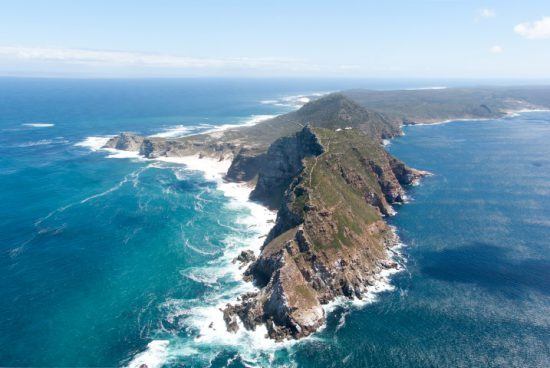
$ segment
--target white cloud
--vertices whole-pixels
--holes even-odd
[[[0,59],[13,59],[25,61],[35,61],[110,67],[124,66],[169,68],[178,69],[245,69],[302,71],[315,69],[317,66],[296,59],[274,58],[198,58],[166,54],[143,53],[137,52],[113,51],[58,48],[26,47],[0,46]]]
[[[528,39],[550,39],[550,17],[546,16],[539,20],[532,22],[526,22],[518,24],[514,27],[514,31],[518,34]]]
[[[483,8],[478,10],[478,17],[483,18],[492,18],[496,17],[496,13],[494,9],[487,8]]]
[[[498,54],[503,52],[504,51],[503,47],[498,45],[493,45],[489,50],[491,53]]]

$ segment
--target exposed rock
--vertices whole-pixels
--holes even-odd
[[[315,332],[326,320],[321,306],[340,296],[361,298],[381,269],[395,266],[388,258],[387,248],[394,244],[395,238],[381,216],[394,213],[390,204],[403,201],[405,196],[403,185],[411,184],[425,173],[411,169],[382,149],[380,139],[399,134],[399,127],[380,114],[365,109],[341,95],[335,94],[306,105],[297,111],[252,127],[177,139],[137,136],[126,132],[108,141],[107,147],[138,151],[147,158],[188,156],[196,155],[221,159],[233,157],[233,162],[226,176],[226,180],[256,182],[250,198],[273,208],[278,208],[277,220],[267,236],[258,259],[251,250],[242,252],[234,261],[248,266],[243,279],[255,282],[260,291],[243,295],[237,304],[225,306],[223,317],[229,331],[236,332],[241,325],[248,330],[264,323],[272,339],[300,338]]]
[[[256,256],[252,250],[243,250],[233,261],[233,263],[239,262],[241,263],[241,267],[247,264],[256,260]]]
[[[385,260],[381,260],[380,263],[381,267],[385,269],[394,269],[398,267],[398,265],[395,261],[387,259]]]
[[[232,333],[237,332],[239,328],[237,320],[237,317],[235,313],[235,308],[231,306],[227,306],[223,311],[223,318],[226,324],[227,330]]]
[[[318,155],[323,152],[323,148],[309,126],[305,126],[300,132],[291,137],[284,137],[277,140],[271,145],[263,158],[263,164],[258,171],[258,180],[255,188],[251,194],[251,199],[257,200],[270,207],[275,208],[279,207],[282,199],[282,195],[293,179],[302,169],[303,165],[302,161],[305,157]]]
[[[120,150],[133,151],[139,151],[144,138],[141,136],[128,132],[124,132],[119,134],[119,135],[108,140],[104,147],[107,148],[112,148]]]
[[[407,167],[404,163],[392,156],[388,154],[389,162],[392,170],[396,178],[400,184],[405,185],[409,185],[413,184],[421,178],[431,173],[424,171],[418,170]]]
[[[227,173],[226,179],[239,182],[244,181],[249,182],[254,180],[257,176],[264,162],[265,155],[246,147],[239,150],[239,151],[233,160],[231,165]]]

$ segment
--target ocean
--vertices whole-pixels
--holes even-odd
[[[341,301],[330,305],[327,324],[319,333],[298,342],[276,343],[263,337],[263,331],[226,333],[219,308],[253,286],[241,281],[241,270],[231,261],[243,249],[258,249],[276,214],[246,200],[249,187],[223,182],[224,163],[189,160],[151,161],[131,154],[98,149],[107,137],[123,131],[172,137],[249,124],[298,108],[311,97],[345,88],[395,89],[449,85],[444,81],[191,79],[169,80],[80,80],[0,78],[0,363],[4,366],[123,366],[246,367],[251,366],[318,367],[546,367],[550,365],[550,149],[550,112],[529,112],[497,120],[452,122],[439,125],[405,127],[405,135],[392,140],[386,149],[411,166],[434,173],[409,190],[410,203],[396,207],[397,215],[389,220],[402,239],[401,261],[405,266],[382,291],[363,302]]]

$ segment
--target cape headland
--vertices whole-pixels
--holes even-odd
[[[324,324],[325,316],[322,306],[338,297],[361,298],[382,270],[397,267],[388,250],[399,240],[383,218],[393,214],[392,204],[405,202],[405,188],[428,173],[411,168],[384,150],[382,141],[401,134],[402,124],[431,123],[455,119],[484,119],[501,117],[513,111],[528,109],[545,109],[550,107],[550,88],[546,87],[486,88],[403,91],[381,91],[355,90],[330,94],[308,103],[297,110],[254,125],[175,139],[139,136],[132,133],[122,133],[108,141],[104,148],[134,151],[147,158],[198,156],[232,161],[225,177],[228,181],[245,182],[254,187],[249,198],[277,211],[276,222],[266,238],[259,255],[244,251],[237,261],[247,265],[242,277],[258,286],[257,291],[243,295],[237,302],[226,306],[223,312],[228,331],[235,331],[240,328],[253,329],[262,324],[266,325],[269,337],[278,340],[308,336]]]

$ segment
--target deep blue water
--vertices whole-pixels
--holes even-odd
[[[393,277],[394,291],[380,295],[378,302],[358,310],[340,309],[333,314],[325,331],[319,335],[319,340],[308,342],[298,349],[293,358],[303,367],[549,367],[550,363],[550,147],[550,113],[528,113],[517,117],[491,121],[455,122],[441,125],[407,127],[405,136],[393,140],[389,148],[392,153],[413,167],[424,169],[434,174],[409,191],[413,201],[397,208],[398,214],[391,221],[398,229],[403,242],[408,245],[404,250],[407,261],[407,270]]]
[[[230,259],[242,248],[258,245],[266,224],[258,220],[267,214],[231,194],[234,188],[221,187],[179,164],[131,159],[108,159],[108,153],[76,145],[91,136],[102,136],[130,130],[146,134],[202,131],[221,124],[242,123],[254,116],[277,114],[296,108],[296,98],[285,97],[354,87],[387,88],[422,86],[418,82],[278,80],[152,80],[144,81],[0,79],[0,330],[0,361],[3,366],[118,366],[145,359],[174,365],[206,367],[269,365],[312,367],[454,367],[489,366],[545,367],[550,365],[550,144],[550,113],[531,113],[502,120],[408,127],[405,136],[394,140],[388,149],[410,165],[435,174],[410,190],[413,201],[397,208],[399,214],[392,219],[406,245],[407,270],[393,277],[394,290],[380,295],[374,304],[335,307],[324,330],[299,344],[280,347],[250,335],[228,336],[218,327],[217,307],[246,289]],[[49,126],[27,126],[38,122]]]

